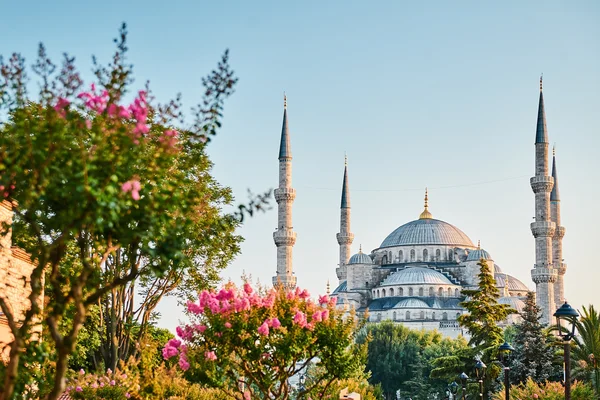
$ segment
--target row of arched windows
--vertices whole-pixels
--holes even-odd
[[[393,311],[392,316],[392,321],[398,321],[402,320],[402,316],[404,316],[404,320],[424,320],[429,317],[432,320],[436,320],[437,318],[436,312],[434,311],[429,315],[426,314],[425,311],[416,312],[412,312],[407,310],[405,313]],[[448,313],[444,311],[441,315],[441,320],[444,321],[448,320]],[[377,321],[381,321],[382,317],[382,313],[377,313],[376,318]],[[462,314],[458,313],[456,315],[456,320]]]
[[[392,287],[390,288],[375,289],[371,292],[374,298],[399,296],[400,297],[406,296],[413,297],[411,296],[428,297],[435,297],[437,293],[437,297],[460,297],[460,291],[458,288],[454,288],[448,287],[446,290],[442,287],[438,287],[437,292],[433,287],[429,287],[427,293],[423,287],[419,287],[416,293],[414,288],[410,287],[405,291],[404,287],[394,288]]]
[[[404,262],[413,262],[417,261],[417,255],[415,249],[411,249],[409,255],[405,258],[403,250],[399,250],[398,254],[395,261],[391,251],[389,251],[383,255],[382,260],[382,264],[391,264],[395,262],[403,263]],[[419,261],[431,262],[435,262],[449,260],[453,260],[453,250],[451,249],[448,251],[447,258],[444,250],[444,255],[442,255],[442,249],[435,249],[435,257],[432,253],[431,257],[428,249],[422,249],[422,258],[419,259]]]

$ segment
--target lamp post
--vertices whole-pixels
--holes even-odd
[[[483,400],[483,379],[485,375],[485,371],[487,367],[481,360],[478,360],[475,365],[475,369],[477,380],[478,378],[479,386],[479,391],[480,391],[479,395],[481,400]]]
[[[448,390],[451,396],[451,400],[455,400],[456,393],[457,395],[459,385],[455,382],[457,381],[454,381],[448,385]]]
[[[565,400],[570,400],[571,396],[570,391],[571,387],[570,376],[570,341],[574,336],[576,321],[579,316],[578,312],[574,309],[566,302],[553,314],[556,318],[558,327],[559,336],[563,339],[564,351],[564,373],[565,395]],[[566,322],[564,327],[567,332],[565,334],[562,330],[561,321]],[[568,324],[571,324],[571,330],[569,333]]]
[[[508,367],[509,363],[509,359],[510,353],[515,350],[508,342],[504,342],[503,344],[499,346],[500,361],[504,368],[505,393],[505,400],[509,400],[510,383],[509,376],[510,372],[510,368]]]
[[[467,384],[468,376],[467,377],[466,373],[462,372],[459,376],[460,381],[461,379],[462,387],[462,400],[466,400],[466,382]]]

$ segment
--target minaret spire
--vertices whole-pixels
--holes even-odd
[[[340,210],[340,231],[336,236],[339,246],[339,267],[335,270],[340,282],[347,280],[347,271],[346,266],[351,254],[351,245],[355,236],[351,231],[350,204],[350,195],[348,179],[348,169],[347,156],[345,156],[345,161]]]
[[[420,215],[419,219],[431,219],[433,218],[431,213],[429,212],[428,207],[428,190],[429,189],[425,188],[424,206],[424,210]]]
[[[556,309],[554,284],[557,280],[557,273],[553,261],[553,254],[552,239],[555,234],[556,224],[551,220],[550,195],[555,182],[549,173],[548,146],[549,146],[541,78],[540,79],[540,90],[535,145],[535,176],[529,181],[535,196],[535,222],[531,223],[531,228],[535,241],[536,262],[531,273],[532,279],[536,285],[536,302],[542,311],[542,323],[551,324],[553,314]]]
[[[278,188],[274,190],[275,199],[278,204],[278,222],[277,229],[273,235],[275,243],[277,247],[277,269],[276,274],[273,278],[273,285],[276,286],[282,285],[286,288],[294,288],[296,285],[296,278],[294,275],[292,265],[292,249],[296,240],[296,234],[293,230],[292,221],[292,205],[296,195],[295,189],[292,188],[292,157],[290,139],[287,116],[287,98],[284,93],[284,111],[279,153],[279,184]]]
[[[564,303],[564,276],[566,272],[567,266],[563,261],[562,241],[565,234],[565,228],[561,224],[561,209],[558,182],[558,176],[556,162],[556,149],[554,146],[553,151],[552,174],[554,183],[550,197],[551,220],[555,223],[556,229],[552,239],[552,253],[554,266],[557,271],[557,278],[554,284],[554,298],[557,309]]]

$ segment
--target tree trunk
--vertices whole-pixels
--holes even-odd
[[[53,388],[50,394],[48,395],[47,400],[56,400],[64,392],[65,388],[65,376],[67,369],[69,352],[64,345],[57,346],[58,350],[58,358],[56,362],[55,379]]]
[[[21,339],[16,338],[11,344],[9,356],[10,358],[8,365],[6,367],[6,372],[3,389],[0,395],[0,400],[7,400],[11,399],[14,391],[17,377],[18,373],[18,369],[20,360],[20,349],[24,347]]]

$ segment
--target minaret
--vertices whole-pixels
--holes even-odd
[[[345,157],[345,164],[341,200],[340,223],[340,232],[336,235],[338,243],[340,247],[339,252],[339,267],[335,270],[340,282],[347,280],[347,274],[346,265],[351,255],[351,245],[355,235],[351,233],[350,210],[350,198],[347,168],[347,157]]]
[[[565,228],[561,225],[560,197],[559,193],[556,160],[556,152],[554,148],[553,151],[552,176],[554,180],[554,185],[550,197],[551,220],[555,223],[556,229],[553,237],[552,238],[552,253],[554,264],[554,266],[558,273],[556,282],[554,284],[554,298],[557,309],[564,303],[564,276],[566,272],[566,265],[563,261],[562,248],[562,240],[565,233]]]
[[[556,309],[554,298],[554,284],[557,279],[557,272],[554,268],[552,254],[552,238],[555,233],[555,223],[551,221],[550,204],[550,194],[553,188],[554,179],[549,175],[548,144],[548,135],[547,131],[542,88],[542,80],[540,77],[540,93],[535,144],[535,176],[530,179],[530,183],[535,196],[535,222],[531,222],[531,230],[535,240],[535,265],[531,272],[533,282],[536,284],[536,302],[543,312],[541,322],[547,324],[551,323],[553,314]]]
[[[275,243],[277,247],[277,270],[276,274],[273,278],[273,286],[283,285],[287,289],[296,287],[296,278],[293,274],[292,263],[292,250],[296,240],[296,234],[293,230],[292,221],[292,204],[295,198],[296,193],[292,186],[292,157],[290,139],[287,118],[287,100],[284,94],[284,108],[283,121],[279,154],[279,187],[273,191],[278,207],[278,222],[277,229],[273,235]]]

